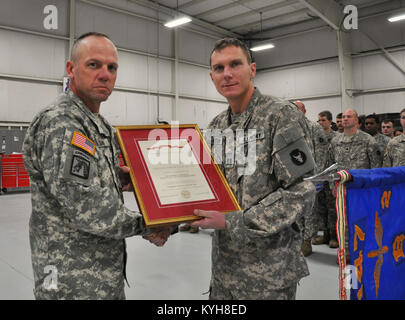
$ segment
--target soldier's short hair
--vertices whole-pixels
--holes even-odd
[[[342,119],[343,117],[343,113],[339,113],[336,115],[336,119]]]
[[[317,115],[321,117],[325,117],[328,119],[326,120],[332,121],[332,113],[330,111],[326,110],[321,112]]]
[[[252,59],[249,48],[248,48],[246,44],[240,40],[236,38],[225,38],[218,40],[215,42],[213,50],[211,52],[210,56],[210,60],[209,62],[211,67],[211,58],[213,53],[215,52],[219,52],[224,49],[228,47],[233,46],[241,48],[247,59],[249,65],[250,64],[252,63]]]
[[[379,124],[380,121],[379,120],[378,116],[375,114],[369,114],[371,115],[367,115],[365,118],[365,120],[370,119],[374,119],[377,124]]]
[[[395,123],[390,119],[385,119],[381,121],[383,122],[381,123],[388,124],[390,121],[393,125]]]
[[[87,32],[78,37],[74,42],[72,47],[70,60],[75,61],[77,58],[77,54],[79,46],[82,40],[88,37],[93,36],[98,37],[102,37],[106,38],[111,41],[111,39],[106,34],[97,32]]]
[[[400,111],[400,116],[404,111],[405,113],[405,108]]]

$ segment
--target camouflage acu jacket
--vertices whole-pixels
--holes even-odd
[[[27,132],[23,147],[25,164],[31,178],[32,210],[29,228],[35,286],[34,294],[37,299],[121,299],[125,298],[124,290],[125,238],[140,233],[144,230],[144,223],[140,214],[129,210],[124,206],[119,175],[119,147],[116,141],[114,130],[103,117],[92,113],[74,93],[61,94],[53,103],[38,114],[33,120]],[[55,271],[50,275],[49,270]]]
[[[381,167],[382,163],[382,153],[375,139],[370,135],[360,130],[359,130],[353,135],[339,134],[332,139],[331,143],[330,162],[339,164],[339,170],[362,169],[368,169]]]
[[[374,138],[379,146],[381,153],[384,154],[386,148],[388,143],[389,143],[391,139],[387,136],[384,135],[380,133],[378,133],[372,138]]]
[[[317,123],[310,120],[306,118],[310,129],[312,140],[314,151],[314,159],[317,166],[316,173],[321,172],[325,169],[328,159],[328,150],[329,146],[326,134],[322,127]]]
[[[405,135],[403,134],[402,134],[392,139],[391,139],[387,146],[384,156],[383,165],[383,167],[390,167],[405,166]]]
[[[209,125],[212,135],[228,132],[243,132],[244,137],[221,145],[215,142],[222,140],[213,138],[209,139],[215,159],[219,159],[220,166],[243,211],[228,213],[226,217],[227,230],[217,230],[213,238],[212,261],[212,278],[221,283],[227,289],[237,293],[236,299],[260,299],[267,290],[276,290],[286,288],[296,284],[303,277],[309,274],[305,260],[301,253],[301,236],[296,222],[303,212],[312,208],[316,190],[311,183],[301,181],[304,174],[313,172],[315,165],[310,147],[311,143],[309,128],[303,114],[294,106],[289,103],[270,96],[264,96],[256,89],[246,110],[234,122],[230,109],[216,116]],[[242,160],[252,146],[255,151],[255,156],[247,161]]]

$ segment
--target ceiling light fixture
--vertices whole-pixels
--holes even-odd
[[[166,27],[171,28],[173,28],[187,23],[191,21],[192,21],[192,19],[188,17],[181,17],[170,21],[163,25]]]
[[[273,44],[269,43],[264,43],[264,45],[262,41],[262,44],[254,46],[250,50],[255,52],[264,50],[274,48],[275,46]],[[260,12],[260,34],[264,33],[263,32],[263,27],[262,12]]]
[[[265,44],[256,46],[251,48],[250,50],[255,52],[264,50],[273,48],[275,47],[274,45],[269,43],[270,44]]]
[[[402,15],[395,16],[388,19],[389,22],[398,22],[396,21],[404,20],[405,18],[405,14],[400,14]]]

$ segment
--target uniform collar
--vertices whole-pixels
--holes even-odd
[[[69,90],[67,94],[69,98],[73,101],[80,111],[85,114],[90,121],[95,125],[99,133],[106,136],[111,136],[111,132],[107,129],[110,128],[110,127],[105,120],[99,113],[99,115],[92,113],[88,107],[86,105],[75,93],[70,90]],[[101,125],[101,122],[103,122],[104,126]]]
[[[257,100],[262,96],[259,90],[255,86],[255,89],[249,102],[248,105],[244,111],[240,114],[238,127],[241,128],[245,128],[247,127],[249,123],[256,105],[257,105]],[[228,122],[229,126],[232,122],[231,119],[232,111],[230,105],[228,108]]]

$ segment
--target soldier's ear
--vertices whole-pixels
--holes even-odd
[[[70,79],[71,78],[72,80],[73,76],[74,62],[70,60],[66,62],[66,71]]]
[[[255,77],[256,73],[256,63],[254,62],[250,64],[251,76],[251,80]]]

